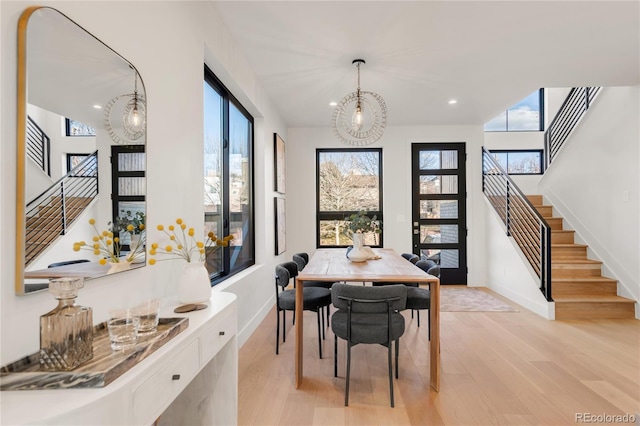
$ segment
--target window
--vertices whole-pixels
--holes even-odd
[[[503,168],[509,174],[519,175],[532,174],[543,174],[543,161],[543,150],[490,150],[491,153],[495,159]]]
[[[366,210],[371,218],[374,214],[382,224],[382,150],[371,148],[351,149],[318,149],[316,170],[317,176],[317,247],[345,247],[352,244],[351,238],[343,233],[344,225],[344,218],[360,210]],[[365,244],[371,246],[382,246],[382,234],[365,234]]]
[[[73,153],[69,153],[67,154],[66,155],[66,173],[69,173],[73,168],[77,166],[88,157],[91,155],[82,153],[81,154]]]
[[[484,125],[484,131],[540,131],[544,130],[544,115],[543,111],[544,101],[544,89],[539,89],[534,92],[493,119]]]
[[[255,258],[253,184],[253,118],[232,95],[209,69],[205,65],[204,92],[204,227],[205,235],[212,231],[218,238],[230,234],[234,236],[229,247],[208,254],[205,262],[213,284],[254,264]]]
[[[146,162],[145,145],[112,145],[111,150],[111,179],[112,221],[115,225],[121,221],[117,219],[123,217],[130,211],[129,217],[140,213],[143,217],[146,213]],[[130,233],[122,231],[120,235],[124,250],[129,250],[130,240]]]
[[[66,136],[95,136],[96,132],[94,128],[77,121],[67,118],[65,120]]]

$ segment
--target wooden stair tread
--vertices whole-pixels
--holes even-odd
[[[552,294],[555,305],[555,318],[561,320],[565,319],[604,318],[618,319],[635,317],[635,300],[616,295],[617,285],[617,280],[601,276],[602,261],[589,259],[585,255],[589,246],[585,244],[578,244],[574,242],[575,230],[561,228],[565,225],[563,217],[554,216],[554,205],[545,204],[543,195],[534,194],[526,196],[531,203],[539,212],[551,228],[552,247],[551,272],[553,277],[551,281],[557,285],[556,290]]]
[[[598,264],[602,264],[602,261],[595,260],[589,259],[563,259],[561,260],[553,261],[552,266],[557,265],[578,264],[591,264],[595,265]]]
[[[605,294],[601,295],[553,295],[554,302],[559,303],[591,303],[604,302],[609,303],[613,302],[620,303],[635,303],[635,301],[631,299],[615,295],[610,295]]]
[[[577,277],[573,278],[554,278],[552,283],[568,283],[579,282],[598,283],[602,282],[613,283],[617,283],[617,280],[612,279],[607,277]]]

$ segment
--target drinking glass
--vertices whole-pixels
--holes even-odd
[[[138,335],[148,335],[156,332],[159,321],[159,316],[160,300],[156,299],[150,299],[138,305],[134,308],[135,315],[139,318],[139,322]]]
[[[135,313],[133,309],[117,309],[110,311],[110,317],[107,323],[111,347],[114,351],[123,350],[135,346],[138,339],[138,330],[140,322],[140,318]]]

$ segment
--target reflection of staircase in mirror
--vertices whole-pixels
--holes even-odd
[[[72,224],[98,195],[98,152],[96,151],[88,156],[64,176],[27,204],[25,235],[25,263],[26,267],[56,241],[60,236],[65,235]]]
[[[47,204],[38,205],[37,214],[26,218],[25,261],[26,267],[61,236],[64,232],[81,214],[84,210],[92,201],[94,197],[65,197],[64,205],[60,196],[53,196]]]

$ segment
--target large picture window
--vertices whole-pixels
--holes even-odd
[[[351,238],[344,233],[344,218],[353,213],[363,210],[367,211],[369,216],[375,215],[382,224],[382,150],[375,148],[355,148],[351,149],[317,149],[317,176],[317,247],[345,247],[352,244]],[[371,246],[382,246],[382,234],[365,234],[365,244]]]
[[[544,89],[539,89],[529,95],[484,125],[484,131],[512,132],[513,131],[544,131]]]
[[[212,231],[219,238],[230,234],[234,236],[229,247],[208,254],[206,260],[207,269],[214,284],[254,264],[255,258],[253,185],[253,118],[214,75],[209,68],[205,66],[204,93],[204,228],[205,235]]]
[[[490,150],[491,154],[507,173],[511,175],[542,174],[543,172],[543,150]]]

